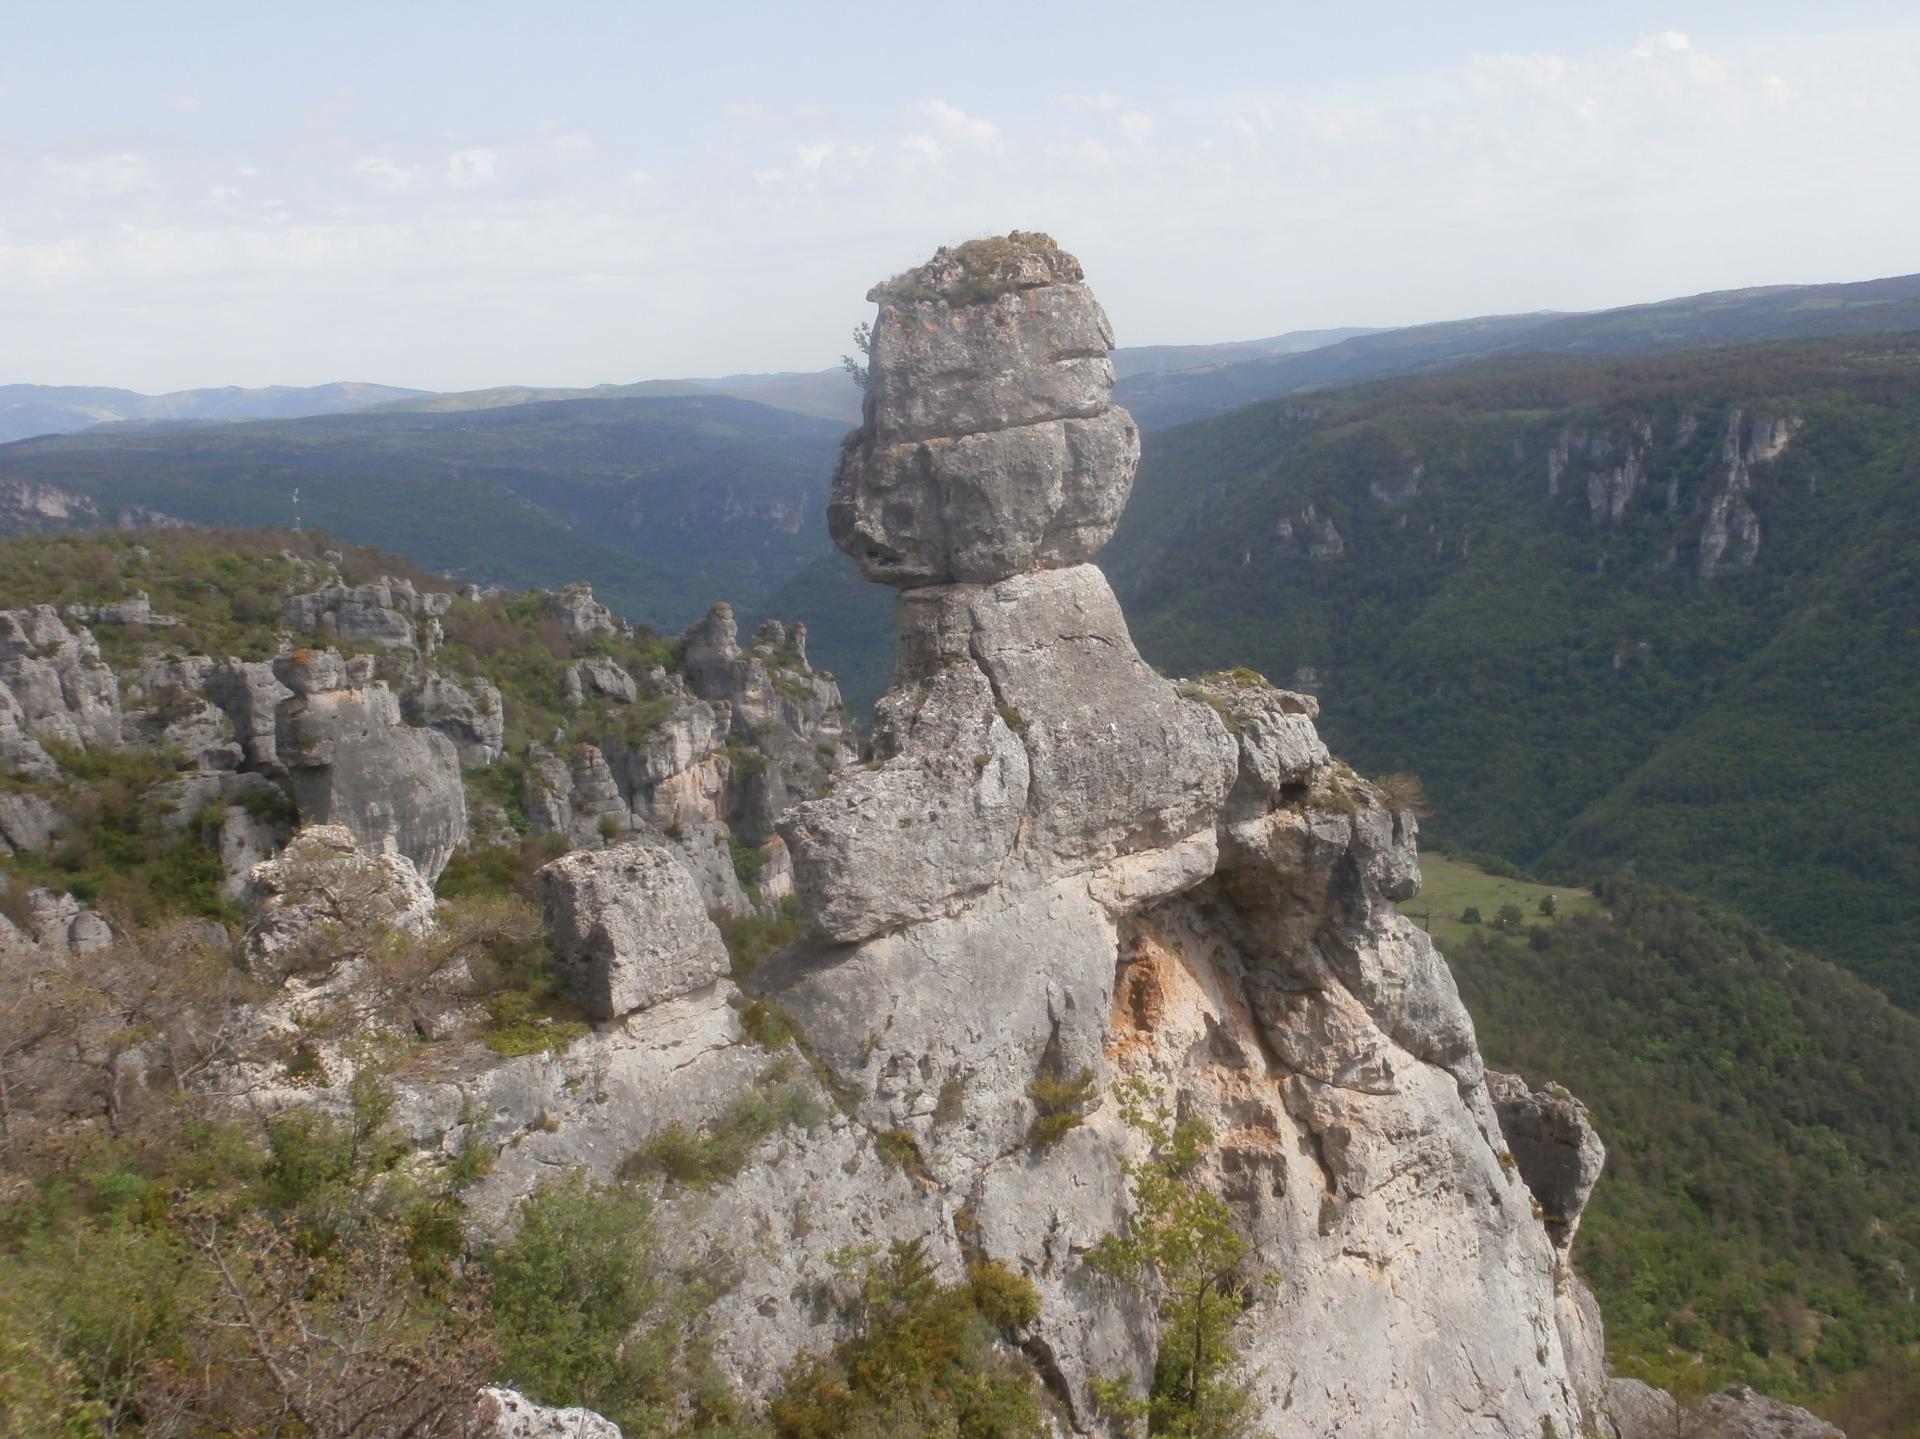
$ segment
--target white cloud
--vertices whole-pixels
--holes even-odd
[[[1673,54],[1689,52],[1692,48],[1689,36],[1684,32],[1669,30],[1650,37],[1643,37],[1632,53],[1635,58],[1646,59],[1663,52]]]
[[[1122,132],[1128,141],[1136,145],[1144,144],[1150,136],[1154,128],[1154,120],[1149,114],[1138,110],[1129,110],[1119,116],[1118,123]]]
[[[354,162],[352,168],[354,173],[386,188],[403,189],[410,187],[418,177],[420,167],[403,164],[386,155],[363,156]]]
[[[46,170],[70,190],[89,196],[122,196],[148,187],[153,183],[150,163],[144,155],[132,152],[117,153],[69,159],[50,156],[45,159]]]
[[[189,93],[177,93],[166,98],[166,104],[171,108],[183,111],[197,111],[202,108],[202,101],[199,96]]]
[[[458,188],[469,188],[489,182],[495,175],[496,157],[493,151],[481,147],[454,152],[448,156],[447,173],[449,182]]]
[[[933,120],[938,131],[946,139],[984,149],[995,150],[1002,148],[1001,132],[998,126],[989,120],[972,115],[944,100],[935,99],[921,103],[919,109]]]
[[[937,165],[941,163],[945,152],[941,143],[931,135],[916,133],[904,137],[900,143],[902,148],[910,154]]]
[[[797,146],[797,155],[802,169],[811,172],[818,172],[825,162],[833,156],[836,148],[834,142],[819,142]]]

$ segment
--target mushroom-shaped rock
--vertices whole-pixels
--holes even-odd
[[[574,851],[537,872],[533,884],[544,915],[557,980],[565,996],[596,1020],[612,1019],[705,986],[727,973],[728,955],[692,875],[669,849],[651,844],[629,843],[597,851]]]
[[[1139,432],[1127,412],[1112,405],[1111,328],[1074,260],[1045,235],[1018,233],[941,249],[931,261],[869,292],[880,307],[872,338],[864,424],[850,436],[836,474],[828,521],[833,537],[871,579],[904,587],[949,582],[989,583],[1034,569],[1072,566],[1088,559],[1109,539],[1126,501],[1139,452]]]

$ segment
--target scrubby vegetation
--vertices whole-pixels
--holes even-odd
[[[464,1139],[433,1158],[419,1153],[393,1127],[395,1087],[420,1046],[378,1010],[393,988],[376,976],[347,1014],[309,1016],[302,1033],[349,1044],[357,1067],[342,1104],[212,1120],[186,1084],[233,1045],[225,1017],[248,986],[226,952],[180,929],[144,933],[107,955],[73,957],[53,985],[29,974],[0,998],[0,1429],[23,1439],[246,1434],[292,1439],[340,1439],[397,1426],[420,1439],[470,1435],[469,1401],[482,1383],[510,1383],[544,1403],[593,1406],[638,1439],[920,1434],[992,1439],[1043,1434],[1037,1376],[1005,1336],[1033,1322],[1037,1301],[1027,1281],[982,1261],[957,1286],[938,1282],[918,1245],[848,1253],[819,1277],[821,1304],[844,1307],[850,1338],[831,1353],[796,1360],[765,1414],[751,1413],[708,1356],[712,1306],[739,1272],[727,1253],[680,1253],[663,1236],[658,1185],[669,1183],[680,1206],[733,1175],[777,1128],[817,1123],[825,1112],[791,1057],[772,1064],[747,1097],[700,1130],[662,1131],[623,1176],[603,1181],[564,1171],[544,1180],[491,1239],[477,1238],[462,1192],[492,1166],[469,1115]],[[371,954],[417,1005],[423,977],[459,958],[479,985],[510,993],[539,962],[514,901],[492,897],[452,905],[446,932],[408,954]],[[301,1039],[287,1066],[320,1067]]]
[[[854,1327],[854,1335],[830,1354],[803,1358],[789,1369],[769,1410],[776,1439],[1038,1439],[1049,1432],[1033,1370],[1004,1343],[1038,1316],[1038,1300],[1030,1282],[993,1263],[976,1263],[960,1285],[942,1285],[919,1240],[895,1241],[883,1256],[875,1246],[843,1251],[834,1256],[837,1273],[823,1297],[842,1310]]]

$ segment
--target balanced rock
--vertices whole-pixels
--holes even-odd
[[[1044,235],[1016,232],[939,251],[931,261],[869,292],[880,308],[872,333],[864,421],[843,449],[828,514],[832,536],[871,579],[903,587],[950,582],[989,583],[1035,569],[1070,566],[1088,560],[1109,538],[1125,504],[1139,452],[1139,433],[1129,414],[1112,405],[1111,329],[1076,260]]]
[[[544,914],[557,977],[564,994],[594,1019],[606,1021],[704,987],[727,973],[728,955],[693,877],[668,848],[633,842],[598,851],[574,851],[538,871],[533,884]]]

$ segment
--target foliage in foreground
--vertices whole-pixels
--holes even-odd
[[[1037,1384],[1030,1368],[1011,1354],[1003,1343],[1038,1316],[1038,1300],[1029,1282],[994,1263],[975,1263],[962,1284],[942,1285],[919,1240],[895,1241],[883,1257],[870,1247],[836,1254],[839,1276],[832,1296],[854,1324],[854,1335],[828,1355],[805,1356],[790,1367],[770,1410],[774,1434],[783,1439],[1036,1439],[1047,1433]]]

